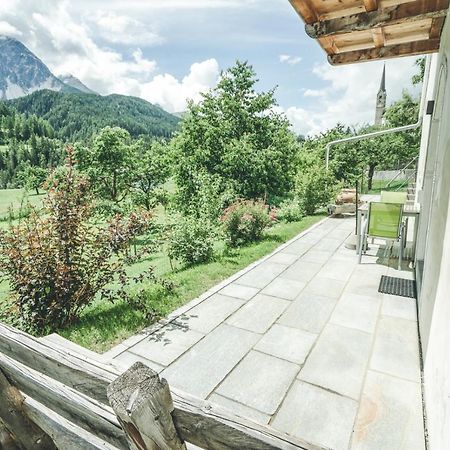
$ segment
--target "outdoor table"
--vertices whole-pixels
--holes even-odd
[[[420,212],[420,205],[418,204],[409,205],[405,204],[403,207],[403,211],[402,213],[403,217],[410,217],[414,218],[414,224],[412,253],[412,257],[414,260],[417,239],[419,218]],[[356,225],[357,239],[356,251],[359,255],[359,247],[361,231],[361,225],[363,217],[367,216],[369,209],[369,202],[360,205],[357,210],[357,223]]]

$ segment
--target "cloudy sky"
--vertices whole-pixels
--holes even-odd
[[[170,112],[184,111],[187,98],[199,99],[199,93],[215,85],[220,72],[233,64],[236,59],[247,60],[255,67],[263,90],[278,86],[276,95],[280,106],[287,114],[296,132],[304,134],[314,134],[333,126],[338,122],[354,125],[373,121],[375,96],[379,86],[383,63],[377,62],[335,68],[328,65],[325,55],[317,43],[305,35],[303,25],[287,0],[0,0],[0,33],[18,38],[46,63],[56,75],[71,73],[100,94],[118,93],[138,96],[160,105]],[[415,70],[413,57],[387,62],[387,85],[389,102],[396,100],[404,88],[411,88],[410,79]]]

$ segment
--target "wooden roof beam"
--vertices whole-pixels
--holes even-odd
[[[378,8],[378,0],[363,0],[364,6],[367,12],[376,11]]]
[[[382,27],[377,27],[372,30],[372,36],[375,47],[383,47],[385,44],[385,38],[384,31]]]
[[[411,42],[402,44],[364,50],[351,51],[328,56],[328,60],[331,65],[337,65],[355,63],[373,60],[393,58],[403,56],[409,56],[436,52],[439,50],[440,42],[440,38]]]
[[[449,6],[450,0],[436,0],[432,2],[428,1],[422,1],[419,3],[407,3],[396,6],[374,11],[361,13],[339,18],[309,23],[305,26],[306,32],[311,38],[317,38],[371,29],[388,25],[395,25],[407,22],[416,21],[426,19],[435,19],[445,17]]]
[[[315,10],[311,5],[309,0],[289,0],[292,6],[303,19],[307,24],[317,21],[318,17]]]

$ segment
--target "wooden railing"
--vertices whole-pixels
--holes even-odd
[[[13,328],[0,324],[0,448],[8,450],[18,449],[111,450],[115,449],[150,450],[186,449],[186,441],[204,449],[266,450],[273,449],[284,449],[325,450],[265,426],[260,425],[234,415],[207,402],[169,388],[168,383],[155,372],[141,363],[137,363],[122,374],[112,366],[55,346],[51,343],[39,340]]]

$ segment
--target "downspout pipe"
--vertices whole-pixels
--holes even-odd
[[[427,88],[429,80],[429,76],[431,60],[429,54],[426,58],[426,62],[423,86],[422,87],[421,101],[420,106],[418,119],[415,123],[407,125],[369,133],[340,139],[329,142],[326,146],[326,168],[328,171],[329,165],[329,160],[331,147],[338,144],[373,138],[383,135],[406,131],[419,128],[422,124],[425,106]]]

